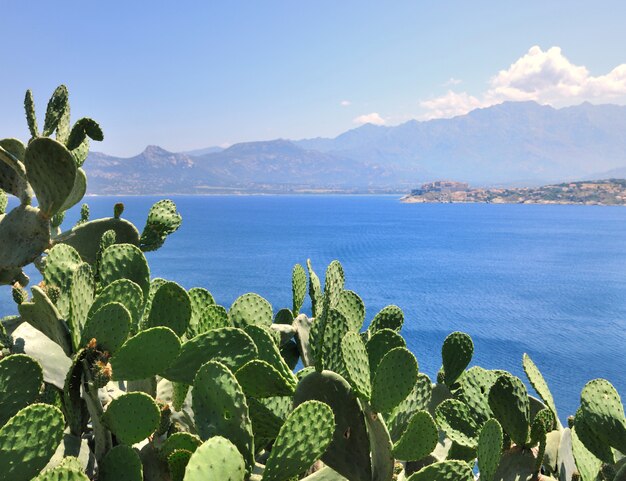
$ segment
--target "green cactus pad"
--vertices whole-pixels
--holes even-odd
[[[43,404],[33,404],[24,408],[12,417],[0,430],[0,481],[29,481],[39,473],[46,465],[55,452],[63,436],[63,431],[65,424],[62,412],[58,408]]]
[[[380,413],[389,413],[405,399],[411,392],[416,384],[418,373],[418,364],[414,355],[405,348],[399,347],[393,349],[386,354],[381,361],[376,371],[372,384],[371,404],[374,410]]]
[[[86,193],[87,187],[87,178],[86,174],[84,170],[79,167],[76,172],[74,183],[72,190],[69,195],[65,200],[63,204],[60,209],[60,212],[66,211],[77,204],[82,200]]]
[[[323,306],[323,295],[321,287],[321,283],[319,278],[313,269],[310,259],[307,259],[307,267],[309,275],[309,295],[311,300],[312,308],[312,313],[314,317],[320,316]]]
[[[8,205],[8,198],[5,192],[1,189],[0,190],[0,215],[3,215],[6,211],[6,209]]]
[[[186,468],[184,477],[185,481],[207,481],[211,480],[230,481],[243,481],[246,475],[246,471],[244,459],[233,443],[224,437],[216,436],[208,440],[194,452],[189,461]]]
[[[386,421],[390,434],[391,438],[395,443],[399,440],[414,413],[421,410],[427,410],[431,399],[432,388],[432,384],[429,377],[423,373],[418,373],[417,381],[412,391],[393,411]]]
[[[177,432],[167,438],[161,447],[160,454],[164,459],[168,458],[170,454],[177,450],[184,450],[194,452],[202,444],[202,440],[197,436],[193,434],[185,432]]]
[[[112,448],[105,456],[100,463],[98,481],[143,481],[143,467],[137,451],[131,447],[123,445],[119,445]]]
[[[215,305],[215,300],[209,291],[203,288],[197,287],[188,290],[188,296],[190,301],[191,311],[191,315],[189,323],[188,332],[192,337],[206,331],[204,328],[204,311],[210,306]],[[226,326],[218,326],[222,328]]]
[[[401,336],[391,329],[381,329],[372,336],[366,344],[366,346],[368,353],[370,370],[372,379],[374,377],[379,364],[384,356],[391,350],[398,347],[406,347],[406,342]]]
[[[38,398],[41,387],[43,383],[43,375],[42,368],[39,363],[32,358],[26,355],[16,354],[4,358],[0,360],[0,426],[5,424],[9,418],[16,414],[19,410],[32,403]]]
[[[234,301],[229,311],[229,318],[234,326],[242,329],[249,325],[255,325],[263,327],[269,327],[272,323],[273,313],[271,304],[266,300],[257,294],[253,293],[248,293],[241,296]]]
[[[21,205],[11,210],[8,214],[0,216],[0,245],[12,247],[0,249],[0,270],[8,270],[13,268],[22,267],[30,263],[49,247],[50,242],[49,227],[49,221],[42,217],[38,209],[27,205]]]
[[[182,218],[176,209],[176,205],[170,200],[162,200],[155,203],[150,209],[146,223],[141,235],[140,242],[140,246],[143,251],[150,251],[155,250],[161,247],[168,236],[176,231],[180,226],[182,222]]]
[[[60,466],[53,469],[49,469],[43,472],[33,479],[32,481],[89,481],[89,478],[82,472],[71,467]]]
[[[272,440],[276,438],[284,420],[279,413],[265,405],[263,401],[271,400],[277,398],[269,398],[262,400],[252,398],[248,398],[249,413],[255,438],[260,438]],[[288,399],[288,410],[291,406],[290,397],[281,397],[277,399]],[[257,450],[261,447],[254,443]]]
[[[469,335],[459,332],[452,332],[445,340],[442,347],[442,352],[443,368],[445,376],[445,382],[448,386],[452,386],[461,375],[469,364],[473,355],[474,348],[472,339]]]
[[[280,431],[273,446],[263,474],[263,479],[267,481],[287,481],[310,467],[326,450],[332,440],[335,427],[333,411],[328,405],[318,401],[306,401],[298,406],[287,418]]]
[[[619,395],[615,388],[607,380],[601,379],[595,379],[587,383],[584,387],[581,394],[581,408],[584,414],[586,423],[600,439],[615,449],[626,454],[626,420],[622,403]]]
[[[438,429],[431,415],[426,411],[421,410],[414,413],[410,420],[400,439],[394,444],[393,453],[396,458],[406,461],[418,461],[430,454],[436,447],[438,440]]]
[[[468,463],[457,460],[449,460],[447,461],[437,462],[423,468],[409,477],[406,481],[471,481],[474,479],[472,471]]]
[[[33,286],[31,290],[33,297],[31,302],[24,302],[18,306],[18,310],[23,320],[27,322],[61,347],[68,356],[72,353],[72,344],[70,334],[64,321],[61,315],[54,305],[40,287]]]
[[[481,480],[486,481],[493,481],[495,473],[498,467],[503,446],[503,431],[498,421],[494,418],[487,421],[483,426],[479,435],[477,449],[478,464]]]
[[[602,465],[602,461],[596,457],[593,453],[589,451],[580,439],[577,433],[577,428],[575,425],[571,430],[571,448],[577,470],[580,473],[582,481],[595,481],[598,477]]]
[[[615,461],[613,452],[610,446],[593,431],[588,422],[585,412],[580,407],[576,413],[574,419],[574,426],[576,429],[577,438],[583,443],[587,450],[593,454],[593,455],[607,464],[611,464]]]
[[[493,384],[495,383],[499,376],[498,372],[490,370],[477,366],[473,366],[465,372],[460,381],[461,389],[460,388],[459,398],[468,405],[472,412],[473,417],[478,421],[482,423],[493,416],[489,403],[489,392]]]
[[[168,327],[174,331],[177,335],[181,336],[186,333],[191,317],[191,303],[188,295],[184,288],[174,282],[168,282],[162,284],[156,291],[152,300],[149,316],[143,327],[144,328],[163,326]]]
[[[291,370],[286,364],[281,355],[276,345],[270,336],[269,331],[257,326],[252,325],[245,328],[244,331],[250,336],[257,348],[258,352],[258,358],[268,363],[274,368],[291,384],[295,386],[296,380]]]
[[[75,149],[71,150],[72,155],[77,165],[77,166],[81,167],[84,163],[88,156],[89,152],[89,139],[85,138],[81,144]]]
[[[227,311],[223,306],[215,304],[213,305],[207,306],[201,314],[198,324],[190,326],[188,330],[188,337],[192,337],[206,332],[212,329],[216,329],[226,327],[233,327],[228,315]]]
[[[358,331],[362,328],[365,318],[365,306],[362,300],[355,292],[348,290],[344,290],[339,295],[334,308],[336,309],[344,315],[348,321],[351,330]]]
[[[344,288],[345,282],[345,277],[342,265],[337,260],[333,260],[327,268],[325,277],[324,288],[324,303],[331,307],[335,306],[337,304],[340,295]]]
[[[543,376],[528,354],[524,353],[523,358],[523,368],[532,386],[543,401],[550,409],[553,413],[556,419],[558,420],[558,416],[554,400],[549,388]]]
[[[215,436],[223,436],[231,440],[245,459],[246,468],[249,472],[254,464],[254,456],[253,435],[247,402],[241,387],[233,374],[225,365],[215,361],[211,361],[203,365],[197,372],[193,385],[193,397],[192,404],[196,427],[201,438],[205,440]]]
[[[73,247],[63,244],[57,244],[50,249],[46,258],[46,262],[43,277],[46,286],[51,286],[56,287],[60,290],[61,294],[56,304],[59,310],[63,316],[69,317],[70,311],[70,299],[71,285],[74,273],[83,262],[79,254]]]
[[[24,203],[28,203],[31,197],[31,193],[26,180],[25,167],[18,157],[19,153],[12,149],[13,145],[7,145],[13,139],[4,139],[0,141],[0,189],[19,198]],[[20,143],[22,148],[24,146]]]
[[[293,301],[292,306],[292,312],[294,317],[296,317],[302,307],[306,295],[307,285],[307,279],[305,271],[301,264],[296,264],[293,269],[292,274],[292,297]]]
[[[160,420],[160,410],[152,398],[147,394],[140,392],[132,392],[121,396],[113,400],[109,405],[102,418],[103,423],[105,424],[121,443],[129,445],[139,442],[151,435],[158,428]]]
[[[130,381],[145,379],[163,372],[177,358],[181,347],[180,340],[172,330],[166,327],[155,327],[140,332],[126,341],[117,351],[111,359],[114,379]]]
[[[282,376],[273,366],[262,360],[257,359],[248,362],[238,369],[235,374],[237,379],[246,395],[257,398],[262,398],[274,396],[281,396],[294,394],[295,386],[295,381],[291,382]]]
[[[123,345],[129,335],[131,324],[131,316],[127,309],[121,304],[117,302],[112,302],[103,306],[91,316],[85,325],[82,334],[79,346],[83,347],[87,346],[91,339],[96,339],[97,345],[102,351],[106,351],[113,354]]]
[[[77,168],[74,158],[64,145],[50,138],[40,137],[31,141],[26,150],[24,160],[28,180],[36,195],[42,215],[48,219],[58,212],[72,192],[74,186]]]
[[[378,312],[372,321],[368,329],[372,335],[383,329],[390,329],[397,332],[401,331],[404,321],[404,315],[402,310],[397,305],[388,305]]]
[[[90,265],[86,263],[81,263],[73,274],[70,292],[70,318],[68,324],[74,345],[75,350],[80,346],[81,334],[84,330],[89,310],[94,299],[95,286],[95,282]]]
[[[489,405],[495,417],[500,423],[503,429],[518,446],[524,446],[528,441],[530,421],[530,404],[526,388],[520,379],[507,373],[506,375],[501,375],[493,385],[489,393]]]
[[[90,118],[81,118],[75,123],[70,132],[67,141],[67,148],[70,150],[74,150],[80,147],[80,146],[85,140],[87,136],[93,140],[98,141],[103,141],[104,136],[100,126],[97,122]]]
[[[28,127],[32,138],[40,136],[39,135],[36,116],[34,100],[33,95],[31,89],[27,90],[25,95],[24,104]]]
[[[56,130],[61,118],[65,113],[68,105],[69,94],[66,85],[61,85],[56,88],[48,102],[42,134],[44,136],[50,136]]]
[[[335,418],[335,431],[333,435],[333,440],[321,458],[323,462],[342,475],[353,481],[372,481],[372,467],[370,455],[370,445],[368,433],[365,421],[365,415],[350,385],[338,374],[328,371],[312,371],[301,379],[294,395],[294,406],[298,406],[306,401],[315,400],[325,403],[332,408]]]
[[[101,240],[104,233],[108,231],[115,231],[116,238],[116,242],[120,244],[127,244],[138,245],[139,241],[139,234],[135,226],[131,223],[123,219],[107,218],[95,220],[80,224],[61,234],[55,240],[55,242],[65,244],[73,247],[80,255],[83,260],[91,264],[95,263],[97,259]]]
[[[464,403],[456,399],[447,399],[437,406],[436,411],[436,419],[439,426],[452,441],[466,447],[472,448],[476,448],[478,441],[479,427],[471,416],[468,406]]]
[[[118,279],[101,290],[91,306],[87,318],[90,319],[100,309],[105,305],[114,302],[120,303],[127,309],[131,316],[131,326],[133,331],[136,331],[142,314],[143,306],[143,293],[140,287],[132,281],[127,279]]]
[[[321,345],[318,344],[317,351],[322,351],[322,360],[321,364],[323,368],[337,373],[347,378],[347,375],[341,348],[341,343],[343,338],[351,329],[351,325],[347,318],[339,311],[331,307],[323,318],[325,324],[321,341]]]
[[[100,280],[104,287],[117,280],[126,278],[131,280],[141,287],[145,299],[150,290],[150,271],[145,257],[139,248],[131,244],[114,244],[109,247],[103,252],[100,265]]]
[[[188,341],[183,344],[179,355],[170,366],[162,375],[170,380],[188,384],[192,384],[197,371],[205,363],[211,360],[218,360],[231,369],[235,371],[248,362],[256,358],[258,354],[257,348],[250,336],[240,329],[228,327],[211,330]]]
[[[180,449],[173,452],[168,456],[167,460],[169,473],[172,481],[183,481],[185,473],[186,468],[193,453],[187,450]]]
[[[347,333],[343,338],[341,344],[341,349],[343,360],[350,384],[351,384],[360,396],[367,400],[371,398],[371,384],[369,362],[367,351],[360,335],[356,332],[352,331]]]

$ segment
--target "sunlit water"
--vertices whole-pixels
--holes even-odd
[[[423,371],[434,377],[441,363],[440,348],[446,334],[457,329],[472,335],[476,349],[473,363],[489,368],[504,368],[522,377],[521,356],[527,351],[542,370],[552,390],[562,418],[575,411],[584,382],[596,377],[606,377],[626,396],[626,208],[588,206],[468,205],[405,205],[395,197],[365,196],[236,196],[230,197],[180,197],[174,198],[184,218],[183,226],[160,251],[148,254],[153,275],[174,280],[188,288],[199,285],[208,288],[220,303],[228,307],[239,294],[254,291],[270,300],[275,309],[291,306],[291,266],[310,257],[321,278],[329,261],[339,258],[345,269],[348,288],[357,291],[366,302],[368,322],[379,309],[388,304],[400,305],[406,314],[404,334]],[[141,228],[150,205],[157,199],[145,197],[89,198],[92,218],[110,215],[114,201],[121,200],[126,204],[125,216]],[[11,313],[16,310],[7,287],[0,289],[0,312]]]

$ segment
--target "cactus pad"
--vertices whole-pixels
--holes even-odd
[[[321,288],[321,283],[319,278],[313,269],[310,259],[307,259],[307,267],[309,274],[309,295],[311,300],[313,317],[317,317],[321,315],[321,313],[323,306],[323,294]]]
[[[179,355],[170,366],[162,375],[170,380],[188,384],[192,384],[197,371],[205,363],[211,360],[218,360],[229,368],[235,371],[248,362],[256,358],[258,353],[255,343],[243,330],[229,327],[211,330],[188,341],[183,344]]]
[[[207,323],[203,322],[205,317],[204,312],[210,306],[215,305],[215,300],[209,291],[203,288],[196,287],[189,290],[188,295],[190,301],[191,313],[188,329],[188,334],[192,337],[208,330],[203,327]],[[226,326],[218,326],[222,328]]]
[[[197,436],[186,432],[177,432],[168,437],[161,447],[160,453],[161,457],[166,458],[176,450],[185,450],[193,453],[202,443],[201,439]]]
[[[50,136],[56,129],[62,117],[65,113],[68,105],[69,93],[67,88],[65,85],[61,85],[56,88],[48,102],[46,112],[42,134],[44,136]]]
[[[472,339],[469,335],[459,332],[452,332],[445,340],[442,347],[442,352],[443,368],[445,376],[445,382],[448,386],[452,386],[460,376],[469,364],[473,355],[474,348]]]
[[[268,327],[272,324],[273,314],[272,307],[269,302],[257,294],[253,293],[248,293],[241,296],[234,301],[229,311],[229,318],[234,326],[240,328],[244,328],[249,325],[257,325],[263,327]]]
[[[172,330],[166,327],[156,327],[142,331],[125,342],[114,355],[111,359],[114,379],[131,381],[145,379],[165,371],[168,366],[175,360],[179,353],[181,347],[180,340]]]
[[[293,269],[292,274],[292,297],[293,301],[292,306],[292,312],[294,317],[296,317],[302,307],[306,295],[307,281],[306,273],[302,265],[296,264]]]
[[[622,403],[619,395],[614,387],[607,381],[603,379],[596,379],[587,383],[584,387],[581,394],[581,408],[584,414],[585,420],[588,425],[600,439],[615,449],[623,453],[626,452],[626,420]]]
[[[267,461],[263,479],[267,481],[287,481],[310,467],[325,451],[332,440],[335,427],[333,411],[328,405],[318,401],[306,401],[298,406],[287,418],[280,430]]]
[[[33,479],[32,481],[89,481],[89,478],[82,472],[71,467],[60,466],[53,469],[46,470]]]
[[[143,328],[163,326],[168,327],[174,331],[177,335],[181,336],[186,333],[191,317],[191,303],[188,295],[184,288],[174,282],[168,281],[159,286],[153,296],[149,316]]]
[[[295,387],[295,381],[291,382],[285,378],[272,366],[265,361],[257,359],[245,364],[237,370],[235,374],[237,379],[247,396],[258,398],[289,395],[293,394]]]
[[[589,480],[594,481],[597,479],[602,465],[602,461],[589,451],[579,438],[577,432],[576,425],[571,430],[571,448],[577,470],[580,474],[583,481]]]
[[[131,244],[115,244],[110,246],[103,252],[100,265],[100,279],[103,286],[106,286],[119,279],[128,279],[136,283],[141,288],[145,298],[148,294],[150,289],[150,271],[145,257],[139,248]]]
[[[193,385],[193,397],[192,404],[195,417],[196,427],[201,438],[205,440],[215,436],[223,436],[231,440],[244,457],[247,470],[251,470],[254,464],[253,434],[246,397],[232,372],[224,365],[218,362],[212,361],[205,364],[198,370]]]
[[[168,236],[177,230],[180,226],[182,222],[182,218],[176,209],[176,205],[170,200],[162,200],[155,203],[150,209],[145,226],[141,235],[140,242],[140,246],[143,251],[150,251],[155,250],[161,247]]]
[[[81,338],[81,333],[84,329],[90,307],[94,300],[95,282],[90,265],[86,263],[81,263],[73,274],[70,292],[70,316],[68,324],[74,344],[75,349],[78,349]],[[130,324],[130,315],[128,320]]]
[[[348,290],[343,290],[339,295],[335,304],[333,307],[343,314],[348,321],[351,330],[358,331],[362,328],[365,318],[365,306],[361,298],[355,292]]]
[[[102,418],[103,422],[111,431],[121,443],[129,445],[139,442],[151,435],[159,426],[160,418],[160,410],[152,398],[147,394],[140,392],[132,392],[121,396],[113,400],[109,405]]]
[[[477,447],[479,427],[471,416],[468,406],[464,403],[456,399],[447,399],[437,406],[436,411],[436,419],[439,426],[453,442],[466,447],[473,448]]]
[[[406,428],[411,418],[416,411],[427,410],[431,399],[432,388],[432,384],[428,376],[423,373],[418,373],[417,381],[412,391],[393,411],[386,421],[392,441],[397,442]]]
[[[185,481],[205,481],[212,480],[235,481],[243,481],[246,475],[245,463],[241,454],[233,443],[224,437],[216,436],[208,440],[194,452],[189,461],[186,468],[184,477]]]
[[[478,464],[481,480],[486,481],[493,481],[495,473],[499,464],[503,443],[503,433],[502,428],[496,418],[491,418],[483,426],[479,435],[477,449]]]
[[[543,376],[528,354],[524,353],[523,358],[523,368],[532,386],[546,405],[548,406],[553,413],[556,419],[558,420],[558,416],[554,400],[549,388]]]
[[[17,354],[3,358],[0,362],[0,426],[4,425],[7,421],[21,409],[34,402],[37,398],[43,382],[43,374],[41,366],[32,358],[25,355]]]
[[[381,413],[389,413],[405,399],[410,394],[414,387],[417,380],[418,372],[418,364],[414,355],[405,348],[399,347],[393,349],[386,354],[381,361],[376,371],[372,384],[372,390],[371,403],[374,410]]]
[[[372,469],[369,438],[365,420],[365,415],[350,385],[338,374],[328,371],[317,372],[313,371],[302,378],[299,383],[294,396],[294,406],[298,406],[306,401],[315,400],[325,403],[332,408],[335,418],[335,431],[333,435],[333,440],[321,458],[323,462],[342,475],[353,481],[372,481]]]
[[[393,453],[396,458],[406,461],[418,461],[430,454],[436,447],[438,440],[438,429],[431,415],[426,411],[421,410],[415,413],[411,418],[399,441],[394,444]]]
[[[143,293],[140,287],[135,283],[127,279],[118,279],[110,284],[100,291],[92,304],[87,317],[90,318],[101,308],[105,305],[114,302],[120,303],[127,309],[131,316],[132,321],[131,325],[133,332],[137,329],[143,308]]]
[[[108,452],[100,463],[98,481],[143,481],[143,469],[141,460],[136,450],[128,446],[123,445],[119,445],[114,447]]]
[[[0,216],[0,245],[11,247],[0,249],[0,270],[22,267],[30,263],[42,253],[50,245],[49,222],[41,216],[39,210],[28,205],[21,205],[11,210],[8,214]]]
[[[530,421],[530,404],[526,388],[520,379],[507,373],[506,375],[501,375],[493,385],[489,393],[489,404],[493,412],[495,417],[500,423],[503,429],[518,446],[524,446],[528,441]]]
[[[72,192],[74,186],[77,168],[74,158],[64,145],[52,139],[41,137],[31,141],[26,150],[24,160],[28,180],[36,195],[42,215],[49,219],[59,211]]]
[[[404,315],[402,310],[397,305],[388,305],[378,312],[372,321],[368,329],[372,335],[373,334],[382,329],[390,329],[394,331],[399,332],[404,322]]]
[[[367,400],[371,398],[371,384],[369,362],[366,348],[360,336],[357,332],[352,331],[347,333],[343,338],[341,342],[341,349],[343,360],[348,377],[351,384],[360,396]]]
[[[398,334],[390,329],[383,329],[376,332],[369,340],[366,345],[368,353],[370,370],[372,378],[374,377],[379,364],[383,357],[391,350],[398,347],[406,347],[406,341]]]
[[[470,408],[475,419],[482,423],[493,416],[489,403],[489,392],[493,384],[495,383],[499,376],[496,371],[488,370],[478,366],[473,366],[465,372],[460,381],[461,388],[459,398]]]
[[[43,404],[33,404],[21,410],[4,425],[0,429],[0,481],[28,481],[38,474],[46,465],[55,452],[62,438],[65,424],[62,412],[58,408]]]
[[[463,461],[455,460],[449,460],[447,461],[437,462],[433,464],[426,466],[416,473],[412,474],[406,481],[472,481],[474,478],[469,464]]]
[[[131,325],[131,316],[127,309],[121,304],[117,302],[113,302],[103,306],[93,314],[84,327],[80,343],[80,347],[85,347],[89,343],[91,339],[96,339],[97,345],[102,351],[106,351],[112,354],[118,350],[126,340],[129,334]]]

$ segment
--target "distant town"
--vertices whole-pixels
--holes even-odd
[[[423,184],[420,188],[412,190],[410,194],[402,198],[402,202],[409,203],[479,203],[560,204],[605,205],[626,205],[626,179],[607,179],[603,180],[584,181],[564,183],[532,188],[471,188],[468,183],[442,180]]]

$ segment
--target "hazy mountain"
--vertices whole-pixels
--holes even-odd
[[[295,141],[281,140],[239,143],[225,149],[211,148],[185,153],[172,153],[151,145],[139,156],[123,159],[92,153],[86,165],[90,177],[90,192],[183,193],[222,191],[298,191],[316,189],[332,189],[366,191],[381,190],[406,190],[422,182],[444,178],[469,182],[475,185],[534,185],[574,179],[620,177],[607,174],[623,172],[626,167],[626,106],[585,104],[559,109],[530,102],[507,102],[454,118],[419,122],[413,120],[394,127],[365,125],[332,138],[318,138]]]

